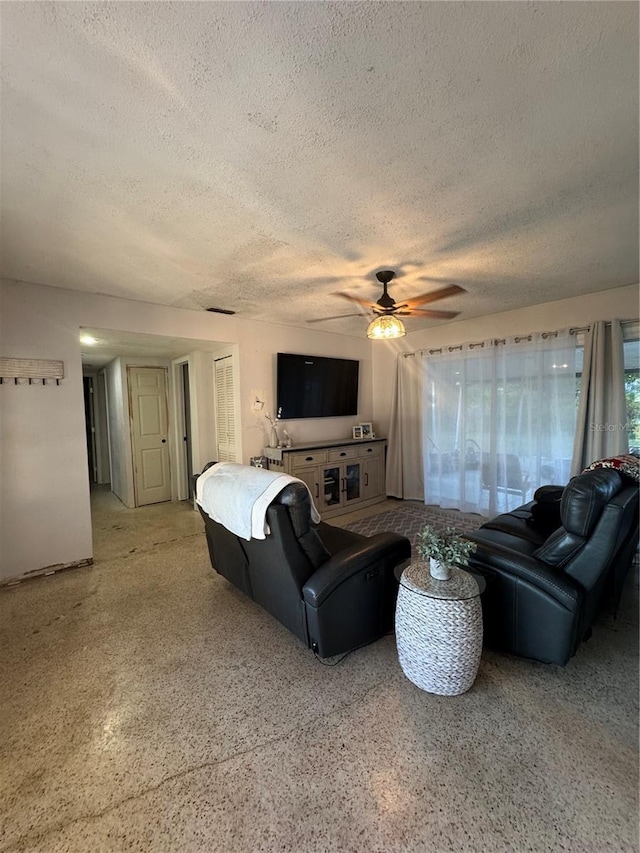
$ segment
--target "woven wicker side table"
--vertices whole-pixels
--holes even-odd
[[[407,678],[422,690],[441,695],[458,695],[467,691],[475,680],[481,656],[483,634],[482,611],[479,597],[482,591],[474,576],[456,567],[452,568],[451,578],[445,581],[431,578],[428,562],[416,562],[409,566],[401,576],[396,608],[395,627],[397,648],[400,664]]]

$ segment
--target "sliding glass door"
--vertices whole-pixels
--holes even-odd
[[[576,413],[575,339],[566,332],[547,336],[537,335],[448,348],[424,358],[423,405],[425,502],[490,516],[513,508],[531,499],[534,489],[545,483],[565,484],[569,479]]]

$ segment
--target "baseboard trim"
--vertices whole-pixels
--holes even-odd
[[[94,561],[92,557],[67,563],[55,564],[25,573],[24,575],[0,581],[0,588],[16,586],[26,581],[52,575],[65,570],[79,568],[93,565]]]

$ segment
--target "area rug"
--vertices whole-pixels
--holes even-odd
[[[463,534],[477,530],[486,519],[477,514],[465,513],[454,510],[447,510],[432,506],[428,506],[417,503],[410,503],[397,509],[391,510],[353,522],[345,527],[347,529],[368,536],[381,532],[394,532],[407,537],[412,542],[412,553],[416,553],[417,537],[426,523],[438,530],[448,526],[452,527],[457,533]]]

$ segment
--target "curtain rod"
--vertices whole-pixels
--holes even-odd
[[[458,350],[461,351],[464,349],[464,345],[450,345],[444,347],[420,350],[416,352],[430,354],[441,353],[444,351],[453,352]],[[480,342],[471,342],[465,345],[471,350],[478,348],[484,348],[486,341]],[[532,341],[532,334],[525,336],[515,336],[513,339],[515,343],[519,343],[523,341]],[[502,344],[506,344],[506,338],[491,339],[490,344],[496,346]],[[545,339],[549,337],[557,336],[558,332],[544,332],[540,334]],[[404,357],[416,354],[412,352],[410,353],[403,353]]]
[[[422,354],[426,353],[430,354],[441,353],[445,351],[451,352],[463,349],[463,345],[452,345],[443,347],[431,349],[421,349],[416,351],[402,352],[403,358],[414,356],[418,353]],[[582,327],[570,327],[569,334],[573,335],[582,332],[590,331],[591,325]],[[519,344],[522,341],[530,341],[532,338],[532,334],[526,335],[514,336],[514,341]],[[631,325],[639,323],[640,319],[626,319],[620,321],[621,325]],[[558,331],[546,331],[539,334],[545,339],[549,337],[558,335]],[[467,344],[469,348],[484,347],[484,342],[476,342]],[[502,344],[506,343],[506,338],[496,338],[492,340],[494,344]],[[610,326],[612,321],[606,321],[605,325]]]
[[[569,333],[573,335],[581,332],[585,332],[590,330],[591,324],[583,327],[573,327],[569,329]],[[640,322],[638,319],[627,319],[619,321],[622,326],[627,325],[635,324]],[[611,321],[605,321],[605,326],[611,326]]]

